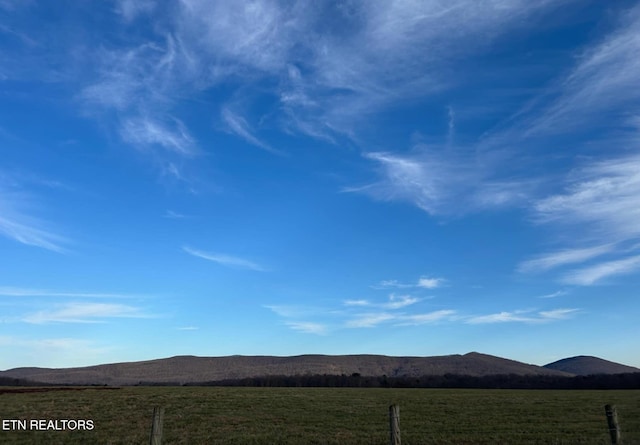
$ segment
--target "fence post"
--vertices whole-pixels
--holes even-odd
[[[162,441],[163,420],[164,414],[164,408],[160,407],[154,407],[153,414],[153,418],[150,439],[150,445],[161,445]]]
[[[401,445],[401,440],[399,424],[399,416],[400,418],[399,409],[399,405],[393,404],[389,407],[390,429],[390,445]]]
[[[621,436],[618,422],[616,409],[615,406],[607,404],[605,405],[605,409],[609,430],[612,445],[621,445]]]

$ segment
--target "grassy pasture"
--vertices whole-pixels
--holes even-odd
[[[400,404],[400,424],[403,444],[609,444],[604,407],[606,403],[616,404],[625,444],[640,444],[640,391],[497,390],[414,389],[170,387],[124,387],[116,390],[93,389],[21,393],[0,393],[0,421],[6,419],[92,419],[96,427],[91,431],[0,431],[0,444],[148,444],[153,405],[165,407],[163,444],[388,444],[388,407],[392,402]]]

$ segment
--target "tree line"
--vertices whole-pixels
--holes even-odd
[[[361,376],[357,372],[350,375],[343,374],[339,375],[322,374],[306,375],[278,375],[188,383],[171,381],[163,382],[141,381],[136,384],[140,386],[229,386],[252,387],[350,387],[373,388],[439,388],[482,389],[640,389],[640,373],[602,374],[570,377],[566,376],[505,374],[482,376],[475,376],[452,374],[434,375],[415,377]],[[0,386],[56,386],[19,378],[0,377]],[[78,385],[82,386],[95,386],[93,385]]]
[[[188,386],[240,386],[263,387],[352,387],[375,388],[442,388],[497,389],[640,389],[640,373],[612,374],[605,374],[569,377],[565,376],[504,374],[499,375],[477,376],[450,374],[415,377],[362,376],[357,373],[349,375],[319,375],[269,376],[234,379],[184,384]]]

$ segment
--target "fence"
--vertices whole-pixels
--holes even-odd
[[[607,404],[605,407],[605,413],[612,445],[622,445],[621,433],[615,406]],[[400,422],[400,409],[398,404],[391,404],[389,408],[390,440],[390,445],[401,445]],[[154,407],[152,424],[150,438],[150,445],[161,445],[162,439],[164,412],[164,407]]]

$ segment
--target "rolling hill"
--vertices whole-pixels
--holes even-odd
[[[45,368],[17,368],[0,372],[0,377],[25,379],[50,384],[116,385],[129,385],[141,383],[177,383],[181,384],[274,375],[349,375],[357,373],[363,376],[414,377],[426,375],[436,375],[453,374],[475,376],[484,376],[501,374],[567,376],[572,375],[564,371],[532,365],[494,356],[473,352],[469,354],[428,357],[394,357],[378,355],[304,355],[287,357],[265,356],[236,356],[214,357],[178,356],[169,358],[145,361],[109,364],[84,367],[55,369]]]
[[[589,356],[576,356],[563,359],[544,365],[544,368],[570,373],[576,375],[614,374],[631,373],[640,372],[639,368],[629,366],[605,360],[597,357]]]

